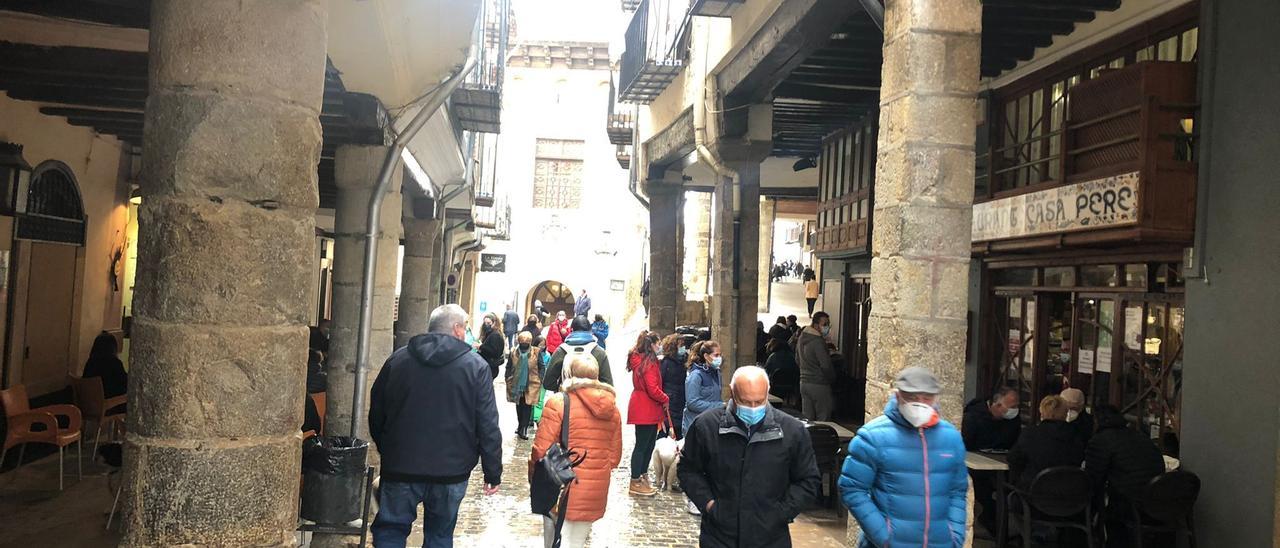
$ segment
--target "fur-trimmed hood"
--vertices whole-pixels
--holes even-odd
[[[616,391],[612,386],[594,379],[576,378],[569,378],[562,385],[562,391],[576,395],[577,400],[587,407],[594,417],[604,420],[611,419],[619,413],[616,403]]]

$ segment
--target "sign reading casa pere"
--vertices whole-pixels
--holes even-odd
[[[1137,220],[1139,200],[1139,172],[1132,172],[1119,175],[976,204],[973,209],[972,238],[975,242],[1134,224]]]

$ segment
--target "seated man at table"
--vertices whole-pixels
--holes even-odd
[[[895,392],[889,399],[883,415],[862,426],[851,443],[838,481],[842,499],[862,528],[860,548],[898,546],[951,547],[965,545],[968,483],[965,472],[963,441],[953,425],[941,419],[936,408],[940,385],[929,370],[919,367],[910,367],[903,370],[895,382]]]
[[[1118,520],[1130,512],[1129,501],[1140,494],[1150,480],[1164,472],[1164,461],[1160,451],[1148,436],[1131,428],[1122,413],[1114,406],[1105,405],[1095,408],[1098,431],[1089,441],[1085,451],[1085,470],[1093,481],[1095,496],[1099,498],[1105,493],[1108,499],[1107,512],[1109,537],[1128,539],[1128,534],[1123,532],[1117,534]]]
[[[1075,388],[1067,388],[1059,394],[1065,401],[1067,405],[1066,422],[1070,423],[1082,437],[1086,443],[1092,437],[1094,428],[1094,418],[1085,407],[1085,397],[1082,390]]]
[[[1018,419],[1019,395],[1016,390],[1006,387],[999,389],[989,400],[974,399],[966,405],[962,421],[962,434],[967,451],[1008,450],[1015,444],[1019,436],[1021,424]],[[990,534],[996,531],[996,506],[994,498],[996,487],[996,474],[991,471],[971,471],[971,476],[974,484],[975,500],[982,510],[977,520]]]
[[[1041,422],[1024,430],[1008,455],[1011,477],[1021,489],[1029,488],[1036,475],[1045,469],[1057,466],[1079,467],[1084,458],[1085,441],[1073,425],[1066,421],[1068,406],[1061,396],[1045,396],[1039,406]]]

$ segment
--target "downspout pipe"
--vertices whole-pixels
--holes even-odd
[[[365,374],[369,362],[374,287],[380,215],[385,193],[400,162],[402,153],[414,137],[476,66],[478,49],[474,41],[469,48],[465,63],[431,95],[424,106],[398,135],[386,155],[368,206],[362,285],[357,336],[357,355],[350,436],[355,439],[358,431],[360,412],[364,407],[367,382]],[[474,32],[482,32],[478,16]]]
[[[884,28],[884,19],[885,9],[882,0],[860,0],[861,4],[874,23],[880,30],[883,34]]]

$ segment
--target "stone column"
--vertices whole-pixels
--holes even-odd
[[[338,148],[335,163],[335,176],[338,192],[335,214],[335,242],[333,288],[333,321],[328,362],[328,383],[325,427],[328,434],[347,435],[351,427],[359,316],[368,206],[381,166],[389,147],[346,145]],[[367,376],[369,388],[393,347],[393,312],[399,242],[401,234],[402,202],[401,194],[402,170],[397,169],[387,190],[381,213],[376,262],[368,371],[358,373]],[[359,437],[367,440],[367,399],[366,406],[356,418]]]
[[[763,198],[760,203],[760,214],[759,234],[760,242],[759,251],[758,290],[759,300],[757,308],[757,313],[766,313],[770,311],[771,297],[771,281],[773,261],[774,233],[774,227],[776,219],[776,199],[770,198]]]
[[[734,187],[732,177],[717,176],[712,198],[711,293],[711,337],[720,344],[724,360],[728,365],[721,368],[726,394],[734,360],[738,337],[736,332],[737,294],[733,285],[735,244],[734,231]]]
[[[737,300],[734,329],[737,334],[737,344],[735,353],[734,366],[757,364],[756,343],[756,326],[759,295],[760,229],[760,162],[762,158],[743,161],[733,161],[728,164],[737,174],[739,211],[738,216],[738,237],[735,245],[739,254]]]
[[[982,7],[980,0],[891,0],[886,4],[884,53],[871,272],[872,309],[868,337],[869,358],[866,408],[871,417],[881,413],[897,373],[908,366],[924,366],[937,375],[944,389],[940,404],[943,416],[957,425],[962,415],[968,281],[974,166],[974,153]]]
[[[679,257],[683,252],[683,247],[678,239],[679,209],[681,202],[682,186],[660,181],[647,181],[645,189],[650,201],[649,213],[650,219],[650,268],[648,313],[650,329],[665,334],[673,333],[677,320],[679,303],[683,298],[682,282],[679,266]]]
[[[442,221],[438,219],[420,219],[406,214],[402,219],[404,234],[404,254],[401,277],[401,288],[398,310],[398,319],[395,325],[395,349],[405,346],[412,337],[426,332],[430,313],[437,304],[437,289],[431,282],[439,276],[432,274],[439,271],[437,260],[434,253],[441,236]]]
[[[326,47],[325,3],[314,0],[257,1],[155,1],[151,8],[150,89],[146,112],[145,153],[139,224],[139,255],[134,314],[131,381],[122,506],[124,513],[123,546],[291,546],[297,521],[298,479],[311,278],[314,274],[314,213],[318,203],[316,166],[321,148],[320,114]]]

